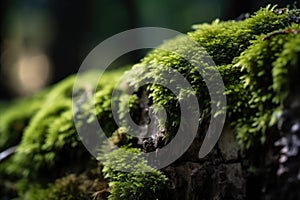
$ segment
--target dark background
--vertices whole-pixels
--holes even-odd
[[[122,31],[137,27],[152,26],[170,28],[184,33],[191,30],[191,25],[204,22],[210,22],[216,18],[223,20],[234,19],[238,17],[243,13],[251,13],[268,4],[277,4],[281,7],[289,4],[293,5],[294,1],[290,0],[278,0],[274,1],[260,0],[187,0],[183,1],[175,0],[156,1],[152,0],[58,0],[1,0],[1,35],[0,96],[0,100],[6,100],[22,96],[30,95],[45,87],[54,83],[77,71],[85,56],[99,43],[109,37]],[[136,52],[126,57],[120,64],[133,63],[138,61],[144,53]]]

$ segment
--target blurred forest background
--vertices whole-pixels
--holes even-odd
[[[170,28],[184,33],[190,30],[192,24],[210,22],[217,18],[223,20],[236,19],[243,13],[250,13],[269,4],[276,4],[280,7],[288,4],[293,5],[295,1],[291,0],[275,0],[271,1],[263,0],[166,0],[159,1],[147,0],[35,0],[1,0],[1,30],[0,34],[1,39],[0,46],[1,55],[0,72],[0,102],[18,97],[29,95],[38,91],[45,87],[61,80],[72,73],[76,73],[85,56],[97,45],[107,38],[122,31],[137,27],[152,26]],[[132,53],[119,61],[118,65],[122,65],[137,62],[143,55],[142,51]]]

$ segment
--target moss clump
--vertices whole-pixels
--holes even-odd
[[[42,188],[56,179],[63,176],[67,173],[78,173],[87,168],[92,164],[96,162],[87,151],[81,142],[75,128],[73,120],[72,101],[72,93],[75,76],[71,76],[45,92],[43,98],[35,98],[21,102],[10,107],[1,118],[9,120],[1,121],[7,132],[2,132],[4,140],[6,136],[11,142],[2,148],[10,147],[10,145],[20,143],[16,153],[10,158],[1,163],[0,168],[0,177],[4,177],[7,182],[3,184],[12,188],[16,189],[21,196],[25,195],[30,185],[37,185]],[[90,103],[85,101],[81,106],[87,108],[79,116],[82,122],[93,120],[97,120],[103,124],[107,123],[104,130],[110,134],[116,129],[111,114],[111,105],[110,96],[118,77],[122,74],[125,69],[121,69],[105,73],[102,80],[97,89],[95,97],[96,109],[97,118],[91,118],[93,109],[88,110]],[[17,140],[11,133],[15,125],[14,122],[20,119],[26,121],[23,128],[19,133]],[[81,76],[88,78],[96,75],[92,72]],[[3,189],[3,196],[5,197],[7,189]],[[86,89],[83,85],[79,90]]]
[[[104,155],[103,160],[103,171],[109,183],[110,193],[109,199],[160,199],[165,198],[166,177],[158,171],[149,167],[140,155],[141,149],[131,148],[141,146],[134,138],[127,135],[128,129],[118,128],[113,119],[111,105],[117,105],[119,109],[118,115],[121,120],[125,119],[125,110],[129,109],[135,122],[146,121],[141,113],[146,108],[153,105],[157,105],[155,112],[164,107],[168,118],[166,122],[159,121],[158,128],[165,128],[163,139],[165,143],[172,139],[180,123],[180,111],[179,106],[180,98],[192,94],[196,94],[201,111],[201,130],[205,130],[210,116],[210,108],[211,100],[204,80],[195,67],[179,55],[187,55],[194,60],[198,61],[202,58],[201,64],[205,67],[207,73],[219,70],[226,88],[228,104],[228,120],[237,130],[237,137],[242,147],[246,149],[258,142],[263,142],[268,138],[267,134],[276,122],[276,115],[281,109],[290,92],[289,87],[294,84],[287,78],[295,71],[299,70],[300,41],[299,10],[292,10],[284,9],[279,12],[269,6],[260,10],[252,16],[243,21],[234,21],[222,22],[217,20],[210,24],[195,25],[193,32],[188,33],[188,37],[203,47],[200,51],[180,36],[166,42],[159,48],[152,51],[139,63],[135,65],[127,75],[133,75],[126,81],[137,90],[133,95],[124,95],[117,99],[112,99],[111,95],[119,78],[123,74],[124,70],[108,72],[104,74],[94,97],[85,99],[79,106],[83,108],[73,116],[72,107],[72,93],[74,77],[68,78],[41,95],[15,104],[10,108],[4,109],[4,113],[0,118],[0,150],[4,149],[20,142],[19,148],[15,155],[0,164],[0,177],[6,179],[3,185],[8,189],[3,189],[4,197],[17,184],[17,189],[21,198],[34,199],[43,199],[46,195],[51,199],[91,199],[91,192],[96,192],[94,197],[107,193],[106,188],[101,174],[90,176],[82,172],[85,167],[88,172],[95,163],[82,144],[74,126],[73,117],[83,123],[99,122],[107,135],[111,137],[111,141],[120,148]],[[142,80],[149,79],[159,80],[163,82],[173,82],[163,77],[162,71],[173,68],[189,81],[194,90],[181,90],[178,97],[165,87],[157,84],[150,84],[138,89],[138,83]],[[75,92],[79,94],[89,89],[83,85]],[[207,61],[208,56],[204,49],[210,54],[216,65]],[[166,48],[175,50],[172,52],[165,50]],[[35,187],[28,187],[31,183]],[[180,88],[180,84],[175,85]]]
[[[21,143],[18,148],[18,151],[13,158],[13,165],[8,170],[16,172],[20,173],[25,178],[32,180],[45,179],[49,179],[57,177],[64,173],[63,163],[68,162],[69,166],[78,162],[83,158],[86,158],[88,155],[75,131],[75,127],[72,120],[73,116],[72,111],[72,105],[71,96],[74,77],[71,77],[57,85],[49,93],[41,108],[32,118],[24,133]],[[60,170],[51,171],[55,168]]]
[[[244,92],[248,97],[248,103],[244,105],[242,112],[246,112],[247,114],[237,120],[238,134],[239,140],[249,148],[257,135],[264,142],[266,139],[266,131],[275,124],[276,118],[281,110],[283,109],[283,104],[289,94],[288,71],[293,72],[298,62],[300,50],[298,45],[300,40],[298,33],[300,30],[300,25],[293,24],[284,28],[266,35],[262,35],[252,42],[252,44],[237,60],[236,66],[240,67],[245,74],[241,77],[246,92]]]
[[[4,106],[1,110],[0,121],[0,152],[12,146],[17,145],[20,141],[23,133],[33,115],[40,109],[45,99],[45,91],[43,94],[39,94],[29,98],[17,101],[9,105]]]
[[[63,199],[68,200],[96,200],[105,198],[108,194],[108,186],[107,181],[105,181],[101,171],[101,167],[100,166],[89,170],[81,174],[70,174],[64,177],[57,179],[54,183],[50,184],[45,188],[43,188],[39,185],[31,186],[24,196],[24,200],[38,200],[42,199],[55,200],[59,200]]]
[[[225,85],[228,102],[228,119],[238,130],[238,139],[243,148],[249,148],[257,139],[264,142],[266,137],[265,132],[275,123],[274,112],[280,109],[279,105],[287,95],[281,92],[286,89],[281,88],[284,80],[287,80],[288,63],[293,62],[295,66],[297,54],[295,47],[284,48],[290,39],[297,43],[299,24],[295,23],[293,19],[300,14],[297,10],[290,10],[286,9],[281,12],[277,12],[275,7],[263,8],[250,17],[243,21],[235,21],[221,22],[218,20],[210,24],[197,25],[193,27],[197,30],[188,34],[191,38],[197,42],[209,53],[222,77]],[[182,74],[191,84],[200,102],[202,126],[205,127],[210,115],[210,97],[203,79],[194,67],[186,60],[180,56],[188,53],[191,57],[202,56],[205,61],[205,54],[201,53],[181,37],[177,37],[165,43],[159,48],[152,51],[138,64],[133,67],[134,73],[131,84],[134,85],[141,80],[151,77],[163,79],[162,75],[162,71],[168,68],[173,68]],[[150,98],[150,103],[161,105],[166,109],[169,118],[165,124],[168,133],[172,135],[178,126],[180,117],[178,102],[179,99],[170,91],[162,86],[153,84],[148,86],[147,90]],[[280,34],[276,34],[276,32],[286,30],[294,30],[294,33]],[[208,62],[204,63],[205,68],[212,71],[214,67]],[[270,39],[264,39],[267,35],[273,33],[274,37],[270,36]],[[162,50],[166,48],[175,50],[173,52]],[[289,56],[282,56],[289,54]]]
[[[166,188],[167,178],[160,172],[154,169],[147,165],[146,161],[141,157],[141,153],[139,149],[131,148],[121,148],[113,151],[107,154],[100,158],[103,162],[104,166],[103,170],[105,177],[109,179],[110,193],[109,200],[128,199],[128,200],[141,199],[151,200],[154,199],[162,199],[166,198]]]
[[[257,35],[266,34],[279,29],[284,28],[290,24],[290,20],[289,16],[291,15],[289,11],[284,12],[280,14],[275,12],[277,6],[271,7],[270,5],[265,8],[263,8],[258,11],[253,15],[243,21],[235,21],[221,22],[218,20],[211,25],[203,24],[205,25],[197,25],[193,27],[197,30],[188,34],[202,46],[206,49],[206,50],[213,58],[214,62],[218,65],[228,64],[232,62],[234,58],[240,55],[251,44],[251,40],[255,39]]]

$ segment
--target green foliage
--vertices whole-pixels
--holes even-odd
[[[0,128],[4,127],[0,133],[1,138],[12,141],[3,147],[7,147],[20,142],[16,153],[0,165],[0,177],[8,181],[3,185],[12,184],[17,189],[21,196],[27,191],[30,185],[35,184],[40,185],[43,189],[47,183],[51,182],[67,173],[77,173],[88,167],[88,163],[91,162],[91,156],[87,151],[81,142],[77,134],[73,120],[72,101],[72,93],[75,76],[72,76],[59,83],[39,96],[26,100],[21,101],[13,105],[9,109],[5,109],[5,115],[1,115],[1,119]],[[103,124],[107,123],[104,130],[112,133],[116,128],[112,124],[111,105],[110,96],[118,77],[123,73],[124,69],[120,69],[112,72],[108,72],[103,75],[102,82],[99,83],[96,93],[94,103],[96,108],[88,109],[92,107],[89,101],[83,103],[81,106],[86,108],[80,117],[83,124],[90,120],[98,120]],[[24,126],[18,133],[19,134],[17,139],[12,135],[15,125],[18,121],[23,122]],[[98,75],[92,72],[80,76],[87,78]],[[79,88],[79,91],[87,88],[85,84]],[[91,118],[93,112],[96,112],[97,118]],[[97,162],[93,159],[92,162]]]
[[[72,118],[73,117],[72,110],[71,94],[74,78],[72,77],[62,82],[51,90],[48,95],[46,100],[43,104],[41,109],[34,115],[25,131],[17,153],[14,157],[14,163],[9,170],[13,171],[22,170],[21,172],[24,177],[32,179],[41,179],[41,177],[52,177],[54,178],[58,176],[63,172],[59,171],[52,171],[49,169],[57,168],[61,168],[56,164],[60,165],[66,162],[75,162],[80,160],[73,157],[72,155],[84,156],[85,149],[83,147],[76,133]],[[67,151],[73,152],[71,154],[66,152]],[[51,173],[44,173],[49,170]]]
[[[45,93],[29,98],[17,101],[9,105],[3,106],[0,117],[0,151],[4,150],[19,143],[25,128],[28,124],[33,115],[39,110],[44,100]]]
[[[243,21],[232,21],[222,22],[217,20],[210,24],[194,25],[195,31],[188,33],[189,36],[203,47],[213,59],[224,81],[228,103],[228,114],[229,120],[238,130],[238,139],[243,148],[249,148],[257,139],[264,143],[266,139],[266,132],[275,122],[281,104],[287,95],[287,68],[291,63],[294,67],[298,61],[298,35],[299,25],[292,22],[291,17],[299,16],[299,12],[287,9],[278,13],[275,8],[269,6],[262,9]],[[131,85],[136,85],[140,80],[155,77],[154,80],[163,79],[161,72],[171,67],[181,73],[190,83],[195,91],[200,103],[202,126],[206,124],[210,116],[210,98],[205,84],[201,76],[193,66],[179,55],[188,55],[194,61],[198,62],[208,70],[214,70],[210,63],[200,62],[199,58],[205,60],[205,53],[200,51],[180,36],[164,43],[160,48],[152,51],[138,64],[133,67],[134,73]],[[169,134],[175,133],[179,123],[180,116],[178,98],[169,90],[159,85],[154,84],[148,86],[150,101],[164,107],[168,115],[168,119],[165,125]],[[162,49],[166,47],[175,51],[171,52]],[[194,91],[182,91],[182,94],[188,94]],[[214,77],[210,77],[212,81]]]
[[[49,185],[45,188],[43,188],[39,185],[35,185],[31,186],[29,190],[24,194],[24,200],[38,200],[42,199],[53,200],[96,200],[105,197],[104,191],[109,187],[103,176],[101,172],[101,167],[97,167],[85,172],[81,174],[70,174],[64,177],[58,179],[53,183]]]
[[[112,110],[112,103],[118,104],[120,100],[118,99],[112,99],[112,94],[113,90],[119,91],[121,90],[125,90],[127,86],[116,85],[119,78],[123,75],[124,71],[128,69],[128,67],[117,70],[109,71],[103,74],[99,83],[98,83],[96,91],[93,98],[87,100],[87,102],[81,105],[82,109],[82,112],[76,116],[81,121],[85,123],[90,123],[96,120],[99,122],[106,135],[109,136],[118,128],[116,124],[113,119]],[[87,76],[87,80],[89,80],[88,78]]]
[[[80,140],[77,134],[73,120],[72,101],[72,90],[75,77],[70,77],[57,85],[50,91],[41,109],[32,119],[29,125],[24,133],[22,141],[14,158],[15,166],[15,171],[22,166],[22,175],[27,178],[40,179],[45,175],[48,177],[58,177],[65,171],[71,169],[64,169],[65,163],[68,163],[69,168],[73,166],[78,169],[81,169],[90,158],[90,157]],[[112,121],[110,97],[116,78],[122,70],[121,70],[105,74],[101,83],[100,83],[94,99],[95,103],[95,109],[98,119],[91,119],[107,123],[111,131],[114,131],[110,125]],[[89,102],[86,102],[81,105],[91,109],[84,109],[85,113],[81,117],[83,122],[88,121],[93,110],[90,106]],[[52,173],[51,169],[60,169],[56,170]],[[92,74],[86,74],[87,78]],[[51,171],[51,173],[45,173],[45,171]],[[83,90],[86,86],[82,86]]]
[[[246,145],[246,147],[250,147],[253,141],[258,137],[263,143],[266,139],[266,133],[269,128],[273,126],[276,121],[276,117],[282,108],[283,102],[287,98],[289,90],[288,83],[288,71],[294,71],[291,67],[295,67],[298,62],[300,50],[299,46],[300,38],[297,32],[300,32],[300,26],[294,24],[279,31],[273,32],[267,35],[263,35],[257,38],[247,50],[243,52],[241,56],[237,60],[236,66],[241,68],[242,72],[245,72],[241,79],[246,92],[244,92],[248,97],[247,105],[244,103],[242,112],[239,113],[241,117],[235,122],[238,128],[238,138],[242,144]],[[237,105],[235,109],[240,108]],[[246,111],[246,115],[242,113]],[[293,30],[292,33],[288,31]]]
[[[251,40],[255,39],[256,35],[264,34],[283,28],[289,25],[289,15],[287,11],[281,14],[278,14],[274,12],[275,7],[271,8],[269,5],[267,8],[263,8],[250,17],[242,21],[235,22],[237,21],[220,22],[219,20],[215,21],[212,25],[206,25],[208,24],[194,26],[197,30],[188,34],[203,47],[204,47],[209,54],[213,57],[214,62],[218,65],[228,64],[232,62],[235,57],[240,55],[251,43]]]
[[[105,177],[109,179],[109,185],[111,189],[111,194],[108,199],[111,200],[126,199],[130,200],[143,199],[163,199],[165,194],[167,179],[162,173],[154,169],[147,165],[146,161],[142,158],[141,153],[139,149],[131,148],[120,148],[108,153],[102,158],[104,166],[103,170]]]
[[[132,148],[136,142],[129,136],[126,121],[123,125],[127,128],[118,128],[113,119],[111,106],[117,106],[119,118],[124,121],[127,109],[137,123],[142,117],[141,113],[144,108],[155,104],[154,111],[158,113],[164,107],[168,118],[166,122],[160,121],[159,128],[165,128],[168,135],[165,140],[171,139],[180,124],[180,99],[196,93],[201,111],[201,126],[205,127],[210,117],[210,108],[211,100],[205,83],[202,76],[207,76],[218,69],[222,77],[226,88],[228,121],[237,129],[237,138],[243,148],[250,148],[254,143],[263,142],[267,139],[269,131],[275,124],[277,115],[290,92],[288,87],[293,84],[288,78],[299,67],[300,43],[300,26],[292,20],[300,16],[299,10],[285,10],[278,12],[269,5],[243,21],[232,21],[222,22],[217,20],[210,24],[195,25],[193,32],[188,33],[188,36],[202,46],[200,50],[181,36],[165,42],[161,47],[152,51],[139,63],[133,66],[132,70],[125,74],[128,84],[117,86],[116,90],[120,92],[131,87],[136,88],[136,93],[112,99],[111,95],[119,78],[124,74],[124,69],[104,73],[93,98],[87,95],[81,105],[82,111],[73,116],[72,106],[72,94],[75,77],[70,77],[37,96],[14,103],[8,108],[1,106],[0,125],[0,147],[1,151],[20,142],[17,153],[0,164],[0,178],[6,180],[0,185],[2,193],[9,193],[11,188],[17,188],[22,199],[91,199],[94,192],[95,198],[104,193],[107,186],[101,173],[92,173],[90,162],[95,163],[82,144],[75,128],[73,117],[83,124],[98,121],[112,142],[120,148],[106,154],[101,158],[104,166],[103,173],[109,182],[110,194],[109,199],[160,199],[165,198],[166,177],[160,172],[150,167],[142,157],[139,149]],[[165,78],[162,72],[174,69],[189,81],[194,90],[182,89],[180,83],[176,83],[176,77],[170,80]],[[180,89],[178,98],[168,89],[158,84],[150,84],[139,88],[138,83],[143,80],[151,80],[158,83],[172,83]],[[179,55],[184,55],[205,68],[200,74],[194,66]],[[79,94],[85,91],[92,94],[88,85],[81,85],[75,93]],[[92,72],[81,76],[87,80],[98,73]],[[207,61],[208,56],[205,51],[212,57],[216,65]],[[89,173],[82,173],[84,167]],[[165,48],[175,50],[170,52]],[[209,80],[214,80],[213,75]],[[127,173],[122,170],[131,171]]]
[[[119,118],[122,124],[122,126],[128,126],[126,119],[126,115],[125,114],[129,112],[131,117],[133,118],[138,125],[140,118],[140,109],[138,103],[139,105],[139,98],[136,94],[130,95],[126,94],[122,94],[117,104],[118,108],[118,112]]]

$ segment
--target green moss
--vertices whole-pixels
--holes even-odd
[[[237,21],[220,22],[218,19],[211,24],[195,25],[195,31],[188,33],[190,37],[201,45],[209,54],[213,59],[223,79],[225,85],[228,102],[228,114],[229,120],[238,130],[238,139],[243,148],[248,148],[257,140],[264,142],[266,138],[265,132],[276,122],[274,117],[280,109],[279,104],[286,98],[285,87],[281,88],[287,78],[287,68],[288,63],[296,61],[289,61],[289,59],[298,59],[297,52],[289,52],[296,51],[296,46],[284,50],[284,44],[289,42],[290,38],[298,38],[298,35],[293,33],[283,34],[276,33],[286,29],[299,29],[299,25],[294,23],[290,16],[299,16],[299,12],[294,10],[286,10],[281,13],[276,12],[275,7],[268,7],[260,10],[250,17],[243,21]],[[162,47],[154,50],[148,55],[138,64],[133,67],[135,71],[131,86],[143,79],[148,79],[155,76],[155,80],[162,79],[162,71],[168,68],[173,68],[182,74],[191,84],[200,102],[202,124],[204,128],[210,116],[210,98],[205,83],[200,75],[191,64],[179,56],[188,54],[192,58],[197,55],[201,57],[203,53],[198,51],[181,37],[178,37],[164,43]],[[166,110],[168,115],[168,119],[165,125],[169,134],[175,133],[178,127],[180,115],[178,103],[178,98],[170,91],[162,86],[153,84],[148,87],[149,97],[154,104],[162,105]],[[204,63],[206,69],[213,70],[213,66],[206,65],[209,63]],[[166,48],[175,50],[170,52],[160,48]],[[183,91],[186,95],[188,91]],[[268,40],[268,34],[271,34]]]
[[[227,64],[231,63],[233,59],[246,49],[250,44],[251,40],[255,39],[256,36],[264,33],[268,33],[278,29],[286,27],[289,23],[289,16],[288,12],[281,14],[276,14],[274,11],[275,7],[269,6],[260,10],[250,17],[243,21],[232,21],[224,22],[216,21],[210,26],[206,25],[196,26],[196,31],[189,33],[189,35],[203,47],[204,47],[209,54],[213,57],[214,62],[218,65]]]
[[[283,104],[288,95],[289,90],[288,83],[288,71],[294,71],[291,67],[295,67],[298,62],[300,50],[298,45],[300,40],[298,33],[300,30],[300,26],[293,24],[293,25],[272,33],[258,37],[247,50],[243,52],[241,56],[237,60],[236,66],[241,67],[241,70],[246,73],[241,78],[241,80],[245,89],[244,95],[248,95],[248,101],[242,105],[243,107],[239,113],[241,117],[236,122],[238,129],[238,138],[240,142],[248,147],[257,139],[260,139],[263,143],[266,139],[268,130],[275,124],[279,111],[283,109]],[[235,109],[240,109],[237,105]],[[293,32],[289,32],[289,30],[294,30]],[[283,33],[286,29],[287,33]],[[243,114],[244,111],[247,115]]]
[[[154,169],[147,165],[146,161],[141,157],[141,153],[139,149],[131,148],[119,148],[107,154],[100,158],[103,162],[104,166],[103,170],[105,177],[109,179],[109,184],[111,193],[108,199],[112,200],[125,199],[131,200],[138,199],[164,199],[166,194],[166,188],[167,178],[160,172]]]
[[[102,199],[107,196],[107,191],[108,186],[107,181],[105,181],[101,171],[101,167],[97,167],[87,171],[81,174],[70,174],[64,177],[57,179],[54,183],[50,184],[46,187],[41,187],[40,185],[36,185],[30,186],[30,189],[24,194],[23,199],[26,200],[38,200],[42,199],[53,200],[95,200]]]
[[[30,120],[41,107],[42,104],[45,99],[45,93],[39,94],[33,97],[27,98],[28,99],[19,100],[11,104],[5,106],[1,112],[0,119],[0,151],[15,145],[19,143],[21,139],[23,133]]]
[[[26,177],[40,178],[45,174],[43,170],[48,170],[56,168],[61,170],[54,173],[46,173],[47,176],[57,177],[66,170],[63,166],[66,162],[69,166],[76,165],[80,170],[80,165],[75,163],[83,163],[91,158],[82,144],[77,134],[73,120],[72,101],[72,94],[73,84],[75,77],[71,77],[57,85],[50,91],[45,102],[40,110],[35,115],[24,133],[22,141],[18,149],[18,152],[15,157],[15,161],[16,169],[23,165],[22,174]],[[111,129],[103,129],[107,130],[114,131],[111,126],[112,119],[110,98],[114,82],[121,70],[105,74],[101,83],[99,84],[98,91],[95,96],[96,112],[98,119],[91,119],[94,120],[98,120],[101,122],[107,122],[106,126]],[[86,112],[81,116],[82,120],[88,121],[93,110],[92,108],[90,109],[85,109]],[[86,74],[87,77],[92,75]]]
[[[37,98],[21,101],[5,111],[5,115],[1,115],[3,127],[3,138],[12,141],[8,145],[20,143],[17,151],[12,157],[0,164],[0,176],[11,182],[19,182],[14,187],[18,189],[20,194],[24,194],[28,189],[31,184],[37,184],[43,187],[48,183],[53,181],[57,178],[64,176],[66,172],[69,173],[77,173],[88,167],[90,162],[96,162],[87,151],[81,142],[77,134],[73,120],[72,101],[72,93],[75,76],[72,76],[52,87],[51,89],[44,93],[43,99]],[[117,127],[113,122],[111,111],[111,105],[110,96],[115,83],[118,79],[125,69],[112,71],[104,74],[102,79],[98,86],[95,98],[96,114],[97,118],[91,118],[94,108],[90,109],[89,101],[81,105],[86,108],[84,113],[79,116],[84,124],[87,120],[96,120],[105,125],[103,129],[111,134]],[[26,123],[18,133],[19,134],[17,139],[11,134],[16,122],[21,120],[26,121]],[[87,78],[98,75],[92,72],[81,76]],[[78,91],[85,89],[85,86],[81,86]]]
[[[50,170],[54,167],[60,168],[57,163],[69,162],[73,159],[73,162],[80,161],[72,157],[73,154],[85,155],[78,152],[85,152],[84,148],[81,144],[79,138],[76,134],[72,119],[73,116],[72,111],[71,93],[74,79],[73,77],[64,81],[52,89],[47,96],[46,100],[39,111],[34,115],[24,133],[21,143],[18,148],[18,152],[14,157],[14,165],[8,170],[15,171],[21,168],[21,172],[24,177],[32,179],[40,179],[43,177],[56,177],[63,172],[56,171],[55,172]],[[66,151],[70,151],[72,154],[67,155]],[[44,173],[49,170],[52,173]]]
[[[243,149],[251,148],[255,143],[264,143],[276,121],[276,116],[280,111],[290,92],[289,88],[293,84],[288,78],[299,67],[300,43],[300,25],[294,22],[296,17],[300,17],[299,10],[284,10],[280,13],[269,6],[262,9],[244,21],[232,21],[222,22],[217,20],[210,24],[195,25],[193,32],[188,33],[188,36],[202,46],[210,55],[216,64],[216,68],[210,62],[200,61],[208,73],[218,70],[222,77],[225,85],[228,105],[227,114],[227,119],[237,131],[237,137]],[[128,107],[133,120],[139,123],[142,119],[142,111],[146,106],[156,105],[155,112],[164,107],[168,118],[166,122],[160,121],[159,128],[166,128],[167,133],[166,142],[173,137],[180,123],[180,112],[179,105],[180,99],[186,95],[196,94],[201,111],[201,126],[206,127],[210,114],[210,108],[211,100],[205,82],[195,67],[179,55],[188,55],[193,61],[197,61],[201,58],[207,58],[206,54],[187,42],[186,38],[180,36],[165,42],[161,47],[152,51],[139,63],[135,65],[127,75],[133,75],[126,81],[137,90],[133,95],[123,95],[119,98],[112,99],[111,95],[119,78],[124,74],[124,70],[106,72],[99,83],[95,96],[80,105],[83,109],[81,113],[77,112],[75,117],[83,124],[98,121],[112,142],[121,148],[104,155],[103,162],[104,166],[103,172],[109,182],[110,194],[109,199],[161,199],[165,197],[164,189],[167,183],[166,177],[160,172],[148,166],[146,162],[140,157],[140,150],[127,147],[135,144],[133,137],[127,135],[128,130],[125,120],[123,125],[127,128],[118,128],[113,119],[111,106],[117,106],[119,117],[123,122]],[[0,177],[6,180],[1,187],[5,188],[2,193],[9,193],[11,188],[17,188],[21,198],[30,199],[50,199],[90,199],[108,192],[101,189],[106,189],[101,172],[93,176],[82,173],[83,169],[91,170],[90,162],[96,164],[82,144],[76,132],[73,120],[72,103],[72,93],[75,76],[61,82],[40,95],[15,103],[8,108],[0,109],[4,111],[0,118],[0,151],[21,142],[15,155],[0,164]],[[175,96],[170,90],[158,84],[151,84],[138,88],[138,82],[144,79],[161,81],[167,83],[175,80],[165,80],[161,71],[171,68],[175,69],[189,81],[194,91],[181,89],[179,97]],[[78,94],[89,89],[85,84],[78,88]],[[92,72],[84,75],[86,79],[97,74]],[[128,86],[117,86],[117,90],[126,90]],[[175,53],[167,51],[161,48],[174,49]],[[136,172],[124,173],[124,168]],[[212,81],[216,77],[210,77]],[[179,84],[175,85],[180,88]]]

